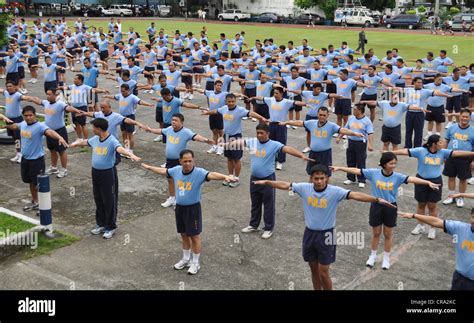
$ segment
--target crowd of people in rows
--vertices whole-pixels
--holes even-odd
[[[120,19],[112,19],[106,28],[87,26],[79,20],[70,27],[64,19],[49,19],[45,24],[38,18],[31,27],[22,19],[14,19],[8,27],[9,44],[5,48],[0,59],[0,77],[6,79],[4,94],[8,132],[17,141],[16,154],[12,161],[21,164],[21,179],[30,185],[32,201],[24,207],[25,211],[38,210],[37,175],[42,172],[62,178],[67,176],[67,147],[92,146],[92,179],[97,225],[91,232],[109,239],[115,234],[118,206],[118,178],[117,165],[123,156],[139,162],[134,152],[136,127],[157,135],[154,141],[164,143],[166,162],[161,166],[141,165],[146,169],[168,178],[169,197],[161,207],[175,207],[177,231],[182,236],[183,258],[173,267],[195,275],[200,269],[202,219],[200,190],[204,181],[217,180],[231,189],[240,185],[241,161],[244,151],[249,151],[251,165],[250,176],[251,218],[243,233],[258,232],[263,215],[262,239],[271,238],[275,227],[275,189],[287,190],[302,197],[306,228],[303,240],[303,257],[311,267],[314,289],[332,289],[329,267],[335,260],[336,245],[325,239],[334,233],[338,202],[348,199],[371,203],[369,221],[373,233],[367,266],[375,267],[380,236],[384,236],[382,268],[389,269],[394,229],[397,223],[398,189],[403,184],[415,184],[416,213],[398,213],[419,220],[411,234],[428,233],[428,239],[436,239],[436,227],[458,237],[456,270],[453,277],[453,289],[473,289],[474,285],[474,215],[468,223],[439,219],[438,203],[442,198],[443,175],[448,178],[448,193],[442,203],[464,207],[464,198],[474,197],[466,192],[467,184],[472,184],[471,163],[473,155],[474,130],[471,126],[474,88],[474,64],[458,66],[444,49],[419,58],[403,58],[397,48],[390,48],[378,57],[372,48],[362,55],[343,41],[340,46],[314,47],[305,40],[276,45],[270,36],[249,45],[242,30],[231,37],[221,32],[219,39],[209,39],[205,27],[195,36],[193,32],[168,34],[152,22],[143,36],[132,27],[124,32]],[[223,155],[227,160],[228,174],[210,172],[194,165],[194,153],[185,146],[192,140],[209,144],[208,154]],[[276,172],[284,168],[287,154],[304,160],[309,181],[300,183],[276,181]],[[184,109],[200,109],[209,118],[209,137],[184,127]],[[417,171],[407,175],[396,172],[398,155],[418,159]],[[300,138],[307,146],[302,152],[288,145],[288,131],[303,127],[306,134]],[[143,123],[136,108],[140,106],[156,107],[156,127]],[[332,145],[344,141],[347,168],[333,164]],[[366,168],[367,153],[376,150],[376,132],[381,142],[380,168]],[[26,95],[31,84],[37,83],[39,69],[44,79],[44,98]],[[69,145],[64,115],[70,112],[77,139]],[[339,171],[347,173],[343,188],[328,183],[332,173]],[[256,135],[243,137],[243,120],[256,122]],[[46,169],[42,139],[45,135],[51,156],[50,166]],[[350,189],[354,184],[363,189],[368,179],[371,183],[371,195]],[[37,121],[36,110],[32,104],[44,107],[45,122]],[[98,85],[117,81],[117,94]],[[194,103],[196,95],[205,96],[207,107]],[[381,112],[382,127],[374,127],[378,108]],[[93,136],[89,136],[87,118],[92,118]],[[140,92],[148,94],[153,103],[143,100]],[[68,70],[74,74],[72,82],[67,80]],[[118,101],[118,113],[113,106],[113,101]],[[402,123],[405,129],[402,148]],[[22,100],[31,104],[22,108]],[[335,122],[329,120],[332,114],[336,115]],[[30,77],[24,72],[28,66]]]

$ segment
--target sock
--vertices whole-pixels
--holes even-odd
[[[451,195],[455,194],[455,192],[453,191],[448,191],[448,196]]]
[[[377,250],[371,250],[371,257],[376,257],[377,253]]]
[[[383,255],[384,259],[390,259],[390,252],[385,252],[385,250]]]
[[[196,264],[199,264],[199,261],[200,253],[197,254],[193,253],[192,254],[192,262]]]
[[[184,260],[189,261],[191,257],[191,250],[189,249],[190,250],[183,249],[183,258]]]

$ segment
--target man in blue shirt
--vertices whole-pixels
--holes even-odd
[[[293,183],[281,181],[261,180],[253,182],[256,185],[267,185],[273,188],[284,190],[290,190],[299,195],[303,201],[305,223],[306,227],[303,239],[303,259],[308,262],[311,270],[313,286],[315,290],[332,290],[332,281],[329,275],[329,269],[331,264],[335,262],[336,248],[336,233],[334,230],[336,223],[336,214],[339,203],[346,199],[374,203],[393,208],[397,208],[387,201],[381,198],[377,198],[361,192],[354,192],[335,186],[328,184],[329,180],[329,170],[327,166],[323,165],[315,165],[311,170],[311,183]]]
[[[442,78],[444,84],[450,86],[453,90],[450,97],[446,101],[446,109],[449,113],[456,112],[456,113],[460,112],[461,108],[462,89],[466,84],[470,84],[470,79],[466,77],[460,77],[460,68],[454,68],[451,76]],[[453,124],[452,120],[453,116],[448,114],[448,124],[444,127],[447,129]],[[459,117],[456,117],[456,122],[459,122]]]
[[[46,56],[45,59],[45,64],[39,65],[34,65],[31,67],[36,68],[40,68],[44,70],[44,90],[46,94],[49,89],[57,89],[58,85],[58,73],[56,73],[60,70],[65,70],[65,68],[52,63],[52,59],[50,56]]]
[[[433,126],[436,122],[436,134],[441,135],[442,125],[446,120],[445,115],[445,108],[446,98],[437,96],[433,96],[427,99],[427,110],[431,111],[425,115],[425,120],[428,121],[427,134],[424,139],[426,140],[429,136],[433,134]],[[442,83],[443,81],[441,74],[434,75],[434,83],[429,83],[423,86],[425,89],[447,93],[453,91],[452,87]]]
[[[23,207],[23,211],[39,210],[38,197],[38,185],[37,176],[45,171],[45,167],[43,141],[43,137],[46,136],[58,140],[59,144],[65,147],[69,147],[67,143],[58,133],[51,129],[44,123],[37,121],[35,108],[31,106],[25,106],[22,111],[22,114],[24,121],[10,125],[11,129],[16,130],[20,130],[21,138],[21,152],[22,156],[21,163],[21,175],[23,182],[29,184],[32,199],[31,202]]]
[[[98,118],[92,121],[94,137],[84,140],[78,141],[70,145],[71,147],[86,146],[92,147],[92,180],[94,199],[96,206],[95,219],[96,217],[96,226],[91,230],[91,234],[96,235],[103,233],[103,238],[108,239],[112,238],[117,227],[116,223],[117,213],[117,204],[118,196],[115,188],[117,176],[116,161],[116,153],[125,155],[134,161],[140,161],[141,159],[122,147],[117,139],[107,131],[108,127],[108,123],[106,119]]]
[[[169,169],[161,167],[155,167],[143,163],[142,167],[155,173],[172,179],[178,191],[175,212],[177,231],[181,236],[182,240],[183,257],[179,262],[174,265],[174,269],[179,270],[189,267],[188,274],[195,275],[200,269],[199,259],[201,252],[202,213],[201,212],[201,187],[206,181],[215,180],[223,180],[228,182],[232,181],[232,177],[215,172],[210,172],[202,168],[195,167],[194,154],[192,150],[185,149],[180,152],[179,157],[179,161],[180,165]]]

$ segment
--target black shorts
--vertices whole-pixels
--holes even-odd
[[[434,190],[432,189],[428,186],[415,184],[415,200],[421,203],[425,203],[429,202],[431,203],[435,203],[441,200],[442,192],[442,186],[443,182],[441,176],[437,177],[439,178],[429,179],[425,179],[432,182],[436,184],[440,184],[439,189],[440,190]],[[426,178],[423,178],[417,174],[416,177],[424,179]]]
[[[444,106],[432,107],[434,106],[428,105],[427,106],[427,110],[431,111],[430,113],[426,113],[425,116],[425,120],[428,121],[433,121],[437,123],[442,123],[446,121],[445,114],[444,116],[445,111]]]
[[[336,84],[331,83],[326,85],[326,93],[337,93],[337,88]]]
[[[301,111],[302,111],[302,106],[299,106],[294,104],[290,109],[291,112],[293,110],[298,112]],[[291,100],[298,101],[302,101],[302,99],[301,95],[297,95]]]
[[[234,147],[230,146],[232,147],[227,147],[224,151],[224,156],[231,160],[239,160],[242,158],[243,154],[243,150],[241,149],[236,149],[242,147]],[[225,140],[225,142],[231,142],[238,139],[242,137],[242,135],[240,134],[236,134],[231,136],[226,135],[224,136]]]
[[[167,140],[167,136],[166,135],[162,133],[162,143],[165,144],[166,144]],[[163,123],[163,128],[161,129],[164,129],[170,126],[171,126],[171,124]]]
[[[426,77],[434,77],[434,75],[425,75],[423,79],[423,83],[424,85],[432,83],[434,83],[434,79],[426,79]]]
[[[451,291],[452,290],[467,290],[474,291],[474,280],[472,280],[464,276],[457,271],[456,270],[453,274]]]
[[[166,168],[169,169],[180,165],[179,160],[180,159],[168,159],[167,157],[166,162]]]
[[[12,82],[16,84],[18,84],[19,80],[19,73],[17,72],[13,72],[15,73],[8,73],[6,76],[6,82]]]
[[[155,67],[149,67],[145,66],[144,69],[144,70],[149,72],[153,72],[155,71]],[[153,79],[154,78],[153,74],[151,75],[145,75],[145,78],[149,79]]]
[[[44,82],[44,90],[46,94],[47,92],[47,91],[51,89],[56,90],[58,86],[58,82],[56,81],[52,81],[50,82]]]
[[[67,62],[57,62],[56,65],[59,66],[63,67],[65,69],[60,69],[59,68],[58,73],[65,74],[66,72],[66,70],[65,70],[67,66],[66,63]]]
[[[305,119],[305,121],[312,120],[318,120],[318,117],[316,116],[312,116],[308,114],[306,114]],[[308,131],[306,128],[305,130],[308,132]]]
[[[1,61],[0,59],[0,67],[5,67],[6,65],[6,61],[2,59]],[[2,55],[4,54],[0,55],[0,57],[6,57],[6,55]]]
[[[367,95],[369,94],[362,93],[361,98],[360,96],[360,101],[377,101],[377,94],[373,94]],[[372,109],[376,107],[377,106],[368,105],[369,108]]]
[[[384,125],[382,127],[381,141],[385,143],[389,142],[395,145],[397,145],[401,144],[401,125],[399,125],[395,127],[388,127]]]
[[[305,79],[310,80],[311,78],[310,74],[306,72],[302,72],[304,73],[299,73],[299,77],[300,76]]]
[[[159,123],[163,122],[163,110],[162,105],[157,105],[156,107],[155,120],[158,124]]]
[[[255,97],[256,95],[256,88],[245,88],[244,91],[244,95],[245,95],[250,98],[251,97]],[[245,100],[246,103],[249,103],[247,102],[249,101]]]
[[[45,163],[44,156],[37,159],[31,160],[29,160],[23,157],[21,161],[21,173],[22,181],[25,183],[30,183],[34,185],[38,185],[37,179],[37,175],[45,171]]]
[[[74,56],[76,55],[76,51],[74,50],[76,47],[77,46],[70,48],[66,48],[66,51],[70,54]],[[115,48],[116,49],[119,47]]]
[[[397,208],[390,208],[386,206],[381,205],[377,203],[371,203],[369,214],[369,224],[371,227],[375,227],[383,225],[387,227],[395,227],[397,223]],[[397,205],[396,203],[392,203],[393,205]]]
[[[217,129],[218,130],[224,130],[223,117],[221,114],[216,114],[218,115],[210,115],[209,118],[209,126],[211,130]]]
[[[12,137],[15,140],[17,140],[21,138],[20,134],[20,130],[18,129],[13,130],[7,128],[7,135]],[[19,123],[23,121],[23,117],[21,116],[13,118],[8,118],[10,119],[15,123]]]
[[[39,59],[38,61],[38,57],[34,58],[28,58],[28,66],[30,69],[31,65],[38,65]]]
[[[454,110],[456,112],[460,112],[461,108],[461,96],[459,95],[457,96],[448,97],[446,101],[446,110],[450,112],[451,112]]]
[[[241,56],[240,52],[236,53],[235,54],[232,50],[231,55],[231,57],[229,58],[233,59],[237,59],[241,57]]]
[[[470,97],[473,98],[474,96],[474,87],[470,87]]]
[[[328,150],[318,152],[310,150],[308,158],[316,160],[314,161],[316,162],[309,161],[307,162],[306,171],[308,175],[311,175],[310,171],[313,166],[319,164],[325,165],[329,167],[330,166],[332,166],[332,149],[328,149]],[[329,176],[331,176],[331,172],[330,171]]]
[[[182,76],[182,81],[185,85],[192,86],[192,76]]]
[[[471,178],[471,169],[470,167],[472,159],[469,157],[463,157],[455,158],[451,157],[446,160],[443,172],[443,175],[450,177],[456,177],[461,180],[466,180]]]
[[[202,66],[199,66],[197,65],[201,65],[201,63],[197,63],[199,64],[196,64],[196,66],[193,66],[193,73],[201,74],[204,73],[204,68],[203,70]]]
[[[100,60],[105,61],[109,56],[109,52],[108,50],[103,50],[105,51],[101,51],[99,54]]]
[[[135,125],[131,124],[126,124],[124,121],[120,126],[121,131],[123,131],[129,133],[133,133],[135,130]],[[129,118],[130,119],[135,120],[135,115],[133,114],[131,115],[124,116],[125,118]]]
[[[338,115],[348,116],[351,115],[351,100],[349,99],[336,99],[335,104],[335,114]]]
[[[55,151],[59,153],[60,153],[66,150],[66,147],[62,145],[59,145],[59,141],[48,136],[46,137],[47,147],[50,151]],[[62,128],[55,130],[67,143],[68,141],[68,135],[66,127],[62,127]]]
[[[19,66],[18,69],[18,73],[20,81],[21,80],[25,78],[25,71],[23,66]]]
[[[269,113],[269,109],[266,103],[261,104],[257,103],[256,102],[255,111],[256,113],[267,119],[271,118],[270,117]]]
[[[329,265],[335,262],[336,258],[336,247],[334,234],[334,229],[323,230],[321,231],[305,228],[302,244],[302,252],[303,258],[305,262],[311,262],[316,261],[322,265]]]
[[[77,117],[74,112],[73,114],[72,112],[72,123],[77,123],[82,126],[86,125],[86,116],[81,116]],[[80,107],[74,107],[77,109],[86,112],[88,111],[87,106],[84,106]]]
[[[200,202],[195,204],[186,206],[176,205],[175,213],[177,232],[186,234],[188,236],[192,236],[199,235],[202,231],[202,215]]]
[[[464,108],[468,108],[469,106],[469,93],[463,93],[461,96],[461,107]]]
[[[212,81],[207,81],[205,87],[206,90],[209,91],[213,91],[215,87],[214,84],[214,82]]]

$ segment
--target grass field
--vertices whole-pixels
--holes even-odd
[[[122,21],[122,31],[128,31],[129,27],[133,27],[142,35],[142,39],[147,39],[145,30],[153,20],[157,28],[163,27],[166,33],[171,34],[178,28],[182,34],[191,30],[199,38],[199,32],[205,24],[208,29],[208,37],[210,41],[218,39],[221,32],[225,33],[229,39],[242,30],[246,31],[246,42],[252,47],[256,39],[273,38],[276,44],[287,44],[288,40],[293,40],[296,46],[301,45],[301,39],[306,38],[311,46],[317,48],[325,47],[329,44],[333,44],[337,49],[343,41],[348,41],[350,48],[357,48],[358,29],[342,30],[337,27],[333,29],[310,29],[303,25],[297,28],[284,25],[272,26],[264,25],[260,26],[237,24],[228,24],[206,23],[153,19],[124,19]],[[409,33],[398,30],[388,32],[370,28],[365,31],[368,39],[367,49],[374,48],[376,55],[380,58],[385,56],[385,51],[394,47],[399,48],[400,55],[406,59],[415,59],[425,57],[427,51],[433,51],[437,55],[440,49],[448,50],[448,56],[452,58],[457,65],[467,65],[474,62],[474,41],[473,37],[455,36],[433,36],[429,34],[421,34]],[[95,19],[88,22],[90,26],[102,27],[106,30],[109,19]],[[69,19],[69,26],[73,21]]]

